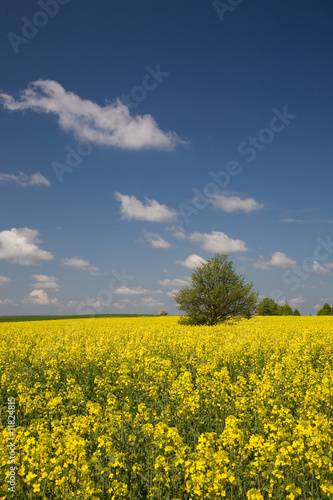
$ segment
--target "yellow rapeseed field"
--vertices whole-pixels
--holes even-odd
[[[0,498],[37,499],[192,500],[333,499],[333,317],[257,317],[234,324],[211,327],[188,327],[179,325],[175,317],[123,318],[81,319],[0,324],[1,425],[1,475]],[[11,452],[10,439],[15,434],[15,492],[8,491]],[[8,427],[9,415],[15,415],[15,432]]]

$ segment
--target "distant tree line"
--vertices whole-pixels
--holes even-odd
[[[269,298],[265,298],[257,305],[257,315],[264,316],[289,316],[293,315],[296,316],[300,316],[299,310],[295,309],[294,312],[287,302],[282,306],[276,303],[273,299]],[[319,311],[318,309],[317,315],[320,316],[333,315],[333,307],[326,303],[322,307]]]
[[[297,308],[293,311],[289,304],[287,302],[282,306],[277,303],[271,298],[264,298],[258,305],[257,310],[257,314],[261,316],[300,316],[300,313]]]

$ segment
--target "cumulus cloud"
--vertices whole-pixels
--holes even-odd
[[[151,297],[146,297],[148,298],[142,298],[140,302],[140,305],[151,308],[164,306],[164,304]]]
[[[180,226],[171,226],[166,229],[169,230],[174,237],[181,239],[186,239],[186,234],[184,229]]]
[[[0,233],[0,259],[5,259],[10,262],[17,263],[24,265],[31,265],[36,264],[40,261],[50,260],[54,258],[51,252],[40,249],[37,244],[42,242],[38,239],[39,231],[27,228],[13,228],[10,230],[5,230]]]
[[[142,240],[137,240],[140,241],[144,241],[149,243],[152,248],[169,248],[172,246],[171,245],[168,241],[164,240],[161,236],[155,233],[153,233],[145,232],[145,233]]]
[[[28,297],[22,300],[24,301],[21,302],[36,305],[59,305],[58,299],[50,299],[45,291],[41,289],[37,289],[30,292]]]
[[[306,301],[302,296],[298,296],[298,297],[293,298],[289,300],[288,301],[289,305],[294,308],[299,306]]]
[[[117,191],[115,194],[116,199],[121,202],[121,214],[123,218],[131,220],[131,219],[155,222],[171,222],[177,218],[177,214],[175,210],[169,208],[165,205],[159,203],[155,200],[147,199],[145,205],[134,196],[123,195]]]
[[[11,281],[11,279],[7,277],[0,276],[0,286],[2,286],[7,283]]]
[[[108,103],[103,107],[92,101],[80,97],[74,93],[66,90],[56,81],[48,80],[38,80],[30,83],[26,89],[22,91],[19,99],[0,91],[0,100],[5,108],[11,111],[21,111],[30,110],[40,114],[52,114],[57,117],[59,126],[62,130],[73,133],[78,140],[89,141],[94,144],[104,146],[112,146],[127,149],[135,149],[152,148],[168,150],[174,149],[177,144],[184,143],[174,131],[162,132],[154,119],[150,114],[132,116],[127,106],[119,98],[112,103]]]
[[[326,269],[330,270],[333,269],[333,263],[325,263],[324,265]]]
[[[72,258],[66,258],[61,260],[61,263],[66,266],[72,267],[77,269],[90,272],[91,275],[94,275],[99,274],[99,268],[95,266],[91,265],[89,261],[76,257]]]
[[[312,266],[310,266],[313,272],[321,274],[329,274],[330,272],[329,268],[326,266],[324,267],[320,265],[317,261],[314,261],[312,264]]]
[[[131,288],[125,286],[121,286],[115,290],[115,294],[118,295],[138,295],[150,293],[148,292],[150,291],[141,287]]]
[[[19,171],[19,175],[12,174],[0,173],[0,182],[6,182],[19,184],[21,187],[42,186],[49,186],[51,185],[50,181],[46,178],[39,172],[32,174],[30,176],[23,173]]]
[[[94,297],[89,297],[83,301],[70,300],[65,307],[72,308],[76,307],[76,313],[81,315],[92,314],[98,313],[102,311],[104,306],[110,306],[110,304],[105,304],[101,302]]]
[[[211,199],[211,203],[217,208],[219,208],[226,212],[231,212],[239,210],[243,211],[248,212],[255,210],[262,209],[264,205],[259,203],[252,198],[248,198],[242,199],[237,196],[226,196],[221,194],[215,196]]]
[[[178,278],[172,279],[173,280],[167,278],[159,281],[159,284],[163,286],[185,286],[189,285],[190,279],[191,278],[186,276],[182,279]]]
[[[272,258],[268,261],[266,261],[261,257],[258,261],[253,263],[253,267],[266,270],[273,266],[285,269],[289,267],[297,264],[297,261],[294,260],[286,256],[286,254],[282,252],[277,251],[272,254]]]
[[[202,248],[208,251],[216,253],[242,252],[248,250],[245,242],[239,239],[233,239],[229,237],[223,232],[213,231],[211,234],[195,232],[189,236],[190,241],[195,242],[200,244]]]
[[[166,295],[172,298],[174,298],[175,294],[179,292],[179,290],[178,289],[174,289],[171,291],[166,292]]]
[[[36,280],[36,282],[31,284],[32,287],[38,287],[46,289],[48,288],[52,288],[56,290],[60,288],[59,284],[57,282],[57,278],[53,276],[49,276],[41,274],[36,274],[31,276]]]
[[[123,309],[127,306],[130,301],[127,299],[123,299],[117,302],[114,302],[112,303],[112,307],[114,307],[118,309]]]
[[[202,264],[206,262],[207,261],[200,256],[196,254],[192,254],[184,260],[177,260],[176,263],[184,266],[191,269],[194,269]]]
[[[0,299],[0,304],[7,305],[15,306],[19,305],[10,299],[6,298],[4,299]]]

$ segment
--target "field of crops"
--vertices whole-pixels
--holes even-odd
[[[224,498],[232,500],[333,499],[333,317],[258,317],[235,324],[212,327],[189,327],[178,325],[175,317],[143,317],[59,320],[39,322],[5,323],[0,324],[0,369],[2,402],[0,444],[2,450],[0,466],[0,498],[45,499],[215,500]],[[9,491],[10,480],[16,485]]]

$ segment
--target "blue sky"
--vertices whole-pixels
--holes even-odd
[[[1,159],[0,179],[1,205],[0,250],[0,314],[156,313],[163,307],[173,314],[177,313],[172,293],[188,283],[193,267],[219,253],[228,253],[236,268],[261,294],[298,308],[302,314],[313,314],[326,301],[333,303],[332,124],[333,101],[332,30],[333,5],[329,0],[323,0],[319,7],[307,0],[288,2],[173,0],[166,2],[125,0],[117,2],[79,0],[1,1],[2,78],[0,87]]]

